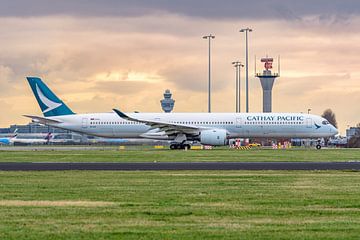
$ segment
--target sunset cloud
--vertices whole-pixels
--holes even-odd
[[[156,112],[161,111],[159,102],[165,89],[171,89],[176,102],[175,112],[207,111],[207,42],[201,38],[205,34],[212,33],[216,35],[212,46],[213,111],[234,112],[234,69],[230,63],[235,60],[244,61],[244,36],[237,31],[242,27],[251,26],[254,30],[250,36],[250,111],[262,111],[262,97],[260,82],[254,78],[254,54],[259,58],[266,55],[276,57],[281,54],[281,76],[274,85],[273,100],[273,111],[305,112],[310,107],[313,114],[321,114],[324,109],[331,108],[337,115],[339,125],[342,133],[348,124],[353,125],[360,121],[360,109],[355,103],[360,101],[360,70],[358,66],[358,51],[360,47],[360,4],[356,1],[319,1],[299,4],[292,1],[259,1],[245,4],[241,1],[208,1],[204,2],[172,1],[150,1],[106,1],[58,1],[52,5],[43,0],[25,1],[3,1],[0,10],[0,46],[0,106],[2,110],[0,125],[4,127],[13,123],[25,123],[29,120],[20,116],[27,113],[42,114],[25,80],[26,76],[40,76],[76,112],[110,111],[114,106],[126,111]],[[242,92],[242,110],[244,107],[244,92]],[[242,68],[242,83],[244,83],[244,72]],[[258,70],[262,67],[258,62]]]

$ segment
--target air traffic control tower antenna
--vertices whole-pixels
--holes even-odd
[[[273,67],[273,58],[265,57],[266,58],[261,58],[261,62],[264,63],[264,67],[265,69],[261,72],[263,73],[256,73],[256,63],[255,66],[255,76],[259,78],[262,86],[263,92],[263,112],[272,112],[272,90],[275,79],[280,76],[280,56],[278,59],[278,72],[274,74],[271,70]]]

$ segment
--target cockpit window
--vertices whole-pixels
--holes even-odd
[[[326,125],[331,124],[326,120],[322,121],[323,126],[324,125]]]

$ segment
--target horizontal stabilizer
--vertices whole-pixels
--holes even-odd
[[[22,115],[29,118],[30,118],[34,121],[42,124],[55,124],[62,123],[62,122],[57,120],[51,119],[49,119],[45,117],[36,116],[28,115]]]

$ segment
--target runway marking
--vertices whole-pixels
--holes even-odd
[[[95,201],[75,201],[63,200],[57,201],[37,200],[0,200],[0,206],[29,206],[36,207],[34,206],[47,207],[69,207],[67,206],[73,207],[71,206],[80,207],[98,207],[115,205],[117,203],[113,202]]]

